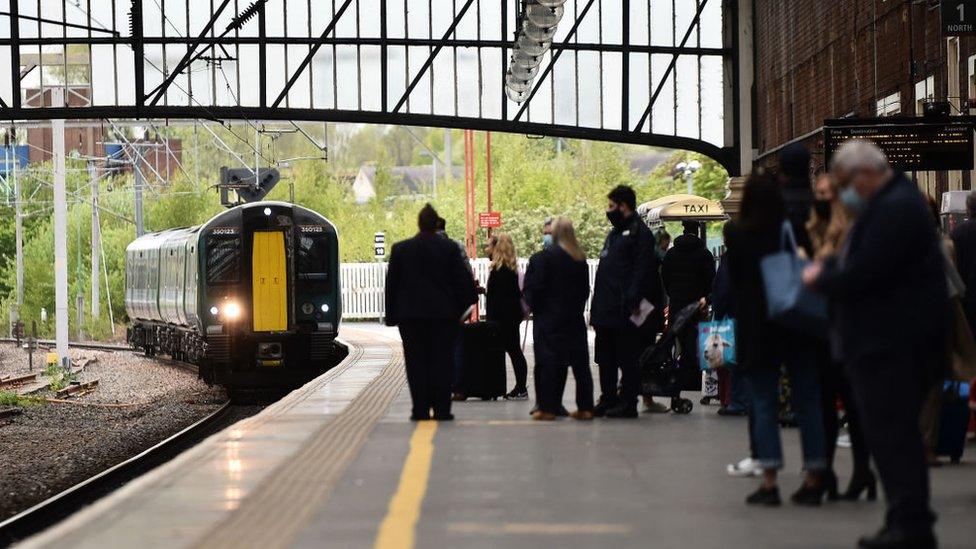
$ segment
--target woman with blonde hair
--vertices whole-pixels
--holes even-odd
[[[498,323],[503,345],[511,360],[516,379],[515,387],[504,397],[510,400],[524,400],[528,398],[527,387],[527,362],[520,345],[520,325],[524,318],[524,312],[522,306],[522,293],[519,285],[516,249],[510,236],[504,232],[492,237],[490,248],[491,262],[486,291],[486,319]]]
[[[589,366],[589,356],[584,308],[590,291],[588,269],[585,254],[577,240],[572,223],[568,218],[558,218],[553,225],[553,245],[531,257],[525,278],[525,298],[533,313],[534,323],[533,330],[536,368],[538,373],[538,411],[533,414],[534,419],[550,421],[555,419],[561,408],[567,366],[572,369],[576,383],[576,396],[577,410],[569,415],[578,420],[589,420],[593,418],[593,381]]]

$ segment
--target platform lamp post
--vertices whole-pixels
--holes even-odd
[[[676,170],[683,175],[686,181],[688,195],[694,194],[694,174],[703,166],[698,160],[690,160],[692,161],[677,163]]]

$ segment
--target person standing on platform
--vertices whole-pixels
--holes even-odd
[[[631,187],[619,185],[609,193],[606,214],[612,228],[605,241],[597,270],[591,307],[591,323],[596,332],[595,361],[599,365],[601,397],[594,410],[595,415],[619,418],[637,418],[636,402],[640,389],[638,360],[641,350],[647,343],[641,330],[630,318],[639,313],[649,291],[650,271],[656,263],[653,234],[636,213],[636,195]],[[621,383],[619,398],[617,392],[618,369]]]
[[[503,344],[506,352],[511,360],[516,380],[515,387],[505,396],[505,400],[524,400],[528,399],[527,388],[527,363],[520,344],[520,326],[525,317],[522,305],[522,292],[519,286],[517,259],[514,243],[508,234],[502,233],[492,237],[490,273],[487,280],[486,303],[486,319],[498,323]]]
[[[861,426],[858,410],[846,375],[839,357],[833,357],[821,370],[822,409],[823,408],[828,476],[836,479],[833,469],[840,423],[836,405],[839,396],[842,400],[846,414],[853,461],[853,473],[842,499],[857,500],[865,491],[869,500],[876,498],[876,479],[870,467],[870,456]],[[813,212],[806,226],[814,252],[813,259],[825,261],[837,256],[841,249],[853,219],[840,199],[836,180],[828,174],[823,174],[815,181]]]
[[[823,420],[821,410],[818,370],[821,364],[813,360],[802,341],[769,318],[760,263],[762,258],[781,249],[781,233],[786,217],[786,208],[780,184],[770,176],[754,173],[745,184],[739,217],[725,225],[725,241],[728,248],[723,260],[727,262],[736,311],[736,337],[737,367],[748,387],[751,399],[753,437],[758,465],[762,470],[762,485],[745,500],[750,505],[777,506],[781,504],[777,476],[783,465],[783,457],[778,413],[781,364],[785,364],[792,384],[792,396],[799,423],[805,476],[803,484],[790,498],[798,505],[820,505],[824,493],[823,474],[825,469]]]
[[[935,516],[929,505],[929,481],[918,417],[927,390],[946,370],[946,337],[949,327],[949,306],[944,261],[931,215],[918,188],[904,174],[892,170],[883,152],[869,141],[851,140],[842,145],[832,157],[831,169],[843,189],[841,199],[857,216],[838,259],[810,264],[803,272],[804,283],[827,294],[832,303],[834,337],[850,380],[868,445],[884,488],[888,508],[884,525],[875,536],[860,539],[859,547],[867,549],[925,549],[937,547],[933,526]]]
[[[412,400],[412,421],[431,419],[431,409],[435,420],[451,420],[451,391],[453,352],[458,335],[462,314],[478,300],[475,285],[464,259],[459,255],[456,243],[437,235],[438,214],[428,203],[420,212],[418,218],[419,233],[412,238],[396,243],[391,250],[385,287],[386,325],[398,327],[402,338],[408,383]]]
[[[966,286],[966,290],[962,299],[963,309],[971,330],[976,333],[976,191],[971,191],[966,198],[967,219],[951,231],[951,236],[955,249],[955,261],[956,267]]]
[[[567,367],[572,368],[576,384],[576,396],[577,410],[570,414],[574,419],[589,420],[593,418],[593,383],[589,365],[589,354],[584,310],[589,293],[589,274],[585,255],[577,241],[571,220],[559,217],[553,224],[554,245],[531,256],[525,277],[525,298],[533,313],[535,321],[533,327],[536,371],[539,382],[538,393],[541,398],[533,419],[546,421],[555,419],[562,408],[562,397],[567,376]]]
[[[671,245],[671,235],[666,231],[662,231],[656,235],[656,248],[659,259],[662,263]]]
[[[698,235],[700,224],[694,221],[683,221],[683,235],[677,237],[665,256],[662,268],[662,278],[665,290],[669,298],[669,312],[672,318],[689,304],[698,303],[709,296],[715,274],[715,265],[714,256],[707,249],[704,242]],[[686,372],[698,373],[697,341],[698,337],[697,318],[680,336],[681,353],[680,358],[681,368]]]

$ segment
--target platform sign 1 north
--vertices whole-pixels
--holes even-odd
[[[941,3],[941,16],[942,32],[944,36],[955,36],[976,35],[976,0],[943,0]]]
[[[966,124],[913,123],[909,124],[862,125],[852,126],[832,126],[828,124],[824,129],[824,151],[825,161],[828,165],[834,152],[846,141],[852,139],[863,139],[872,141],[880,147],[893,167],[905,171],[929,171],[972,170],[974,165],[973,126]]]

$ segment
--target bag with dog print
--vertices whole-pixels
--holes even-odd
[[[735,320],[730,318],[723,319],[700,323],[698,335],[699,357],[700,367],[703,371],[736,365]]]

